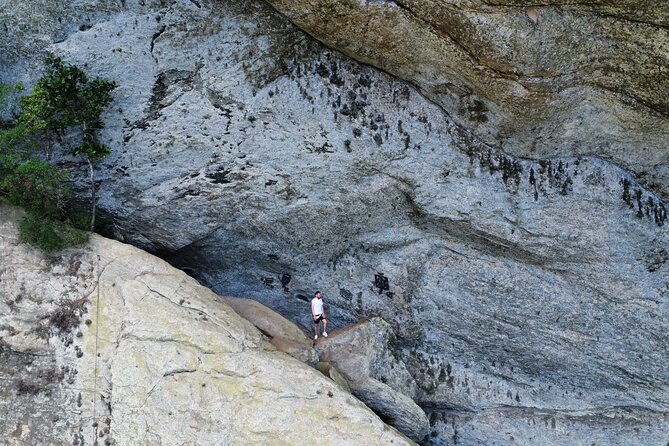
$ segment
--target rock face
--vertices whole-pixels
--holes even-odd
[[[427,444],[511,444],[574,444],[575,434],[585,444],[664,444],[669,426],[669,377],[666,373],[669,324],[669,240],[666,203],[659,192],[669,183],[648,187],[651,175],[661,179],[663,164],[640,180],[632,172],[664,153],[657,143],[667,128],[661,113],[649,119],[647,132],[616,95],[594,87],[590,101],[603,117],[617,115],[623,122],[620,132],[589,119],[572,125],[573,137],[558,128],[576,103],[569,87],[557,94],[545,79],[548,101],[538,109],[537,119],[556,119],[555,128],[537,125],[536,134],[553,142],[562,133],[570,144],[557,144],[554,157],[539,159],[517,157],[496,149],[456,123],[469,122],[456,113],[453,119],[411,85],[322,47],[262,2],[197,1],[108,3],[91,1],[63,14],[61,23],[44,9],[2,5],[3,23],[44,23],[32,32],[9,32],[0,39],[3,80],[20,78],[49,41],[51,51],[119,83],[114,103],[105,116],[105,139],[114,150],[98,167],[100,203],[115,237],[159,253],[220,293],[253,297],[308,329],[310,295],[321,288],[332,330],[374,315],[390,323],[397,337],[396,352],[416,383],[415,401],[429,413],[432,424]],[[472,127],[478,136],[489,125],[492,143],[511,115],[504,103],[521,110],[523,102],[488,100],[472,88],[472,109],[479,94],[488,120]],[[555,15],[572,16],[577,5],[562,8],[538,7],[537,32]],[[603,154],[594,141],[602,132],[621,142],[608,158],[578,154]],[[338,2],[350,8],[389,8],[384,2]],[[654,25],[622,21],[617,28],[655,29]],[[531,154],[518,135],[529,135],[517,130],[518,154]],[[426,78],[442,76],[438,70],[423,64]],[[519,127],[533,116],[519,110]],[[483,79],[463,75],[462,85]],[[666,45],[661,28],[655,45]],[[499,91],[501,80],[493,80],[489,89]],[[638,138],[639,147],[632,150],[628,138]],[[62,159],[76,173],[76,160]],[[366,29],[384,30],[382,22]],[[85,184],[85,165],[78,180]]]
[[[350,387],[348,383],[344,377],[338,372],[330,362],[324,362],[318,362],[315,367],[322,373],[340,385],[340,387],[350,393]]]
[[[396,342],[390,325],[381,319],[376,318],[330,333],[330,337],[320,339],[315,347],[321,361],[329,362],[344,376],[354,395],[379,414],[389,423],[416,440],[422,440],[429,432],[429,422],[423,410],[412,400],[416,395],[416,383],[401,361],[396,358],[392,346]]]
[[[261,333],[206,288],[164,262],[133,247],[93,235],[87,247],[69,250],[52,259],[17,242],[16,211],[0,206],[0,242],[3,256],[0,265],[0,309],[0,435],[5,445],[52,444],[96,445],[267,444],[299,444],[313,436],[316,422],[320,444],[412,444],[405,437],[382,423],[368,408],[317,371],[275,350]]]
[[[374,65],[411,82],[455,119],[487,142],[519,156],[545,159],[568,155],[598,155],[634,171],[656,190],[669,197],[669,149],[666,143],[669,132],[669,8],[666,2],[621,0],[584,2],[561,0],[538,2],[507,0],[408,0],[384,1],[268,0],[271,4],[316,38],[358,60]]]
[[[250,299],[238,298],[226,296],[222,298],[229,305],[241,316],[250,322],[263,333],[270,337],[270,341],[277,349],[313,366],[315,366],[319,361],[318,355],[312,347],[313,345],[310,337],[296,325],[269,308],[254,300]]]

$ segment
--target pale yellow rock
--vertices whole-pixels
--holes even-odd
[[[0,404],[0,436],[7,445],[34,444],[88,444],[111,442],[118,445],[290,445],[316,443],[323,445],[411,444],[410,440],[381,421],[370,409],[316,370],[276,350],[253,325],[241,317],[212,292],[159,259],[133,247],[93,235],[85,247],[70,249],[52,258],[17,242],[16,219],[21,212],[0,206],[1,305],[14,302],[19,292],[25,295],[40,293],[40,302],[0,314],[0,325],[22,328],[10,336],[8,328],[0,332],[0,345],[7,353],[0,357],[0,389],[6,397]],[[70,333],[52,333],[48,341],[30,334],[30,326],[47,317],[63,299],[75,300],[84,297],[89,300],[79,326]],[[40,352],[39,360],[30,361],[57,374],[38,377],[16,363],[27,352]],[[42,387],[33,394],[27,384]],[[23,380],[23,390],[18,390],[19,379]],[[69,370],[60,378],[62,366]]]
[[[540,14],[538,8],[534,7],[530,7],[526,9],[526,13],[529,19],[535,24],[537,24],[539,20],[539,16]]]
[[[225,296],[223,300],[241,316],[246,319],[264,333],[273,338],[278,337],[292,342],[311,347],[312,343],[310,337],[301,329],[295,324],[276,312],[255,300]]]
[[[330,362],[322,361],[316,364],[316,369],[335,382],[348,392],[351,392],[350,386],[346,380],[337,370]]]

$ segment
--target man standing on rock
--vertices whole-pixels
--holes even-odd
[[[323,336],[327,337],[328,335],[326,331],[327,325],[327,320],[325,317],[324,304],[321,295],[321,291],[316,291],[314,297],[311,302],[311,313],[312,311],[314,333],[315,333],[314,339],[318,339],[319,323],[321,321],[323,321]]]

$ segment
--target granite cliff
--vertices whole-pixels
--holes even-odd
[[[107,234],[160,255],[220,293],[255,298],[298,323],[309,326],[308,301],[315,288],[323,290],[334,329],[374,315],[384,319],[394,330],[394,350],[413,380],[407,392],[430,416],[431,432],[424,444],[665,444],[669,420],[668,358],[669,252],[667,216],[666,73],[666,6],[632,8],[628,2],[568,2],[534,5],[517,2],[270,2],[305,30],[346,55],[323,46],[264,3],[216,1],[79,1],[62,4],[31,2],[0,7],[6,30],[0,45],[0,79],[32,80],[44,48],[119,83],[114,104],[106,115],[104,137],[114,151],[99,167],[101,209],[110,222]],[[73,159],[61,158],[84,185],[86,170]]]

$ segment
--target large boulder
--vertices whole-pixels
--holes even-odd
[[[294,323],[288,320],[278,313],[257,301],[250,299],[238,298],[224,295],[223,300],[234,309],[238,314],[246,319],[262,332],[269,337],[272,344],[277,349],[313,366],[317,364],[319,360],[318,355],[312,347],[313,343],[310,337]]]
[[[295,324],[273,310],[255,300],[228,296],[222,296],[222,299],[241,316],[246,319],[262,332],[271,338],[281,338],[300,345],[311,347],[312,341],[306,332]]]
[[[94,235],[86,246],[70,249],[51,257],[17,241],[17,210],[0,206],[0,368],[0,436],[6,445],[49,444],[97,445],[264,444],[301,444],[310,437],[325,445],[412,444],[407,438],[383,423],[372,411],[318,371],[275,350],[258,330],[239,316],[215,294],[181,272],[141,250]]]
[[[378,318],[374,318],[330,333],[330,337],[320,339],[315,347],[321,361],[329,362],[341,373],[348,383],[352,392],[370,407],[386,421],[417,441],[421,440],[429,433],[429,422],[424,412],[412,399],[416,394],[416,384],[402,362],[395,357],[393,346],[395,338],[390,325]]]
[[[316,364],[315,368],[335,382],[340,385],[340,387],[348,392],[352,391],[351,390],[349,385],[345,378],[344,378],[330,362],[325,361],[321,361]]]
[[[281,338],[273,338],[269,341],[276,349],[312,366],[315,366],[319,361],[318,355],[311,346],[305,346],[305,345]]]

